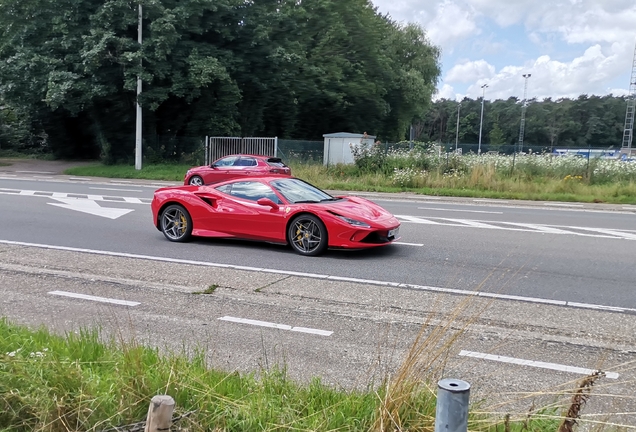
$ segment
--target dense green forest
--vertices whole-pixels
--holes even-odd
[[[322,134],[337,131],[368,131],[394,141],[401,138],[411,122],[428,108],[440,74],[439,51],[427,39],[423,29],[414,25],[400,25],[377,11],[368,0],[90,0],[3,0],[0,4],[0,148],[26,152],[48,152],[60,157],[102,158],[108,161],[130,160],[134,154],[136,82],[139,73],[144,81],[142,94],[144,145],[165,159],[177,158],[205,135],[277,136],[283,138],[322,139]],[[143,44],[137,44],[138,5],[143,5]]]
[[[481,100],[463,99],[457,128],[458,101],[431,100],[440,75],[439,50],[428,41],[424,30],[416,25],[402,25],[379,13],[369,0],[145,0],[1,0],[0,5],[0,150],[49,154],[65,158],[100,158],[107,163],[129,162],[134,158],[136,79],[142,77],[144,155],[159,160],[176,160],[200,147],[202,136],[276,136],[287,139],[320,140],[323,134],[337,131],[367,132],[388,143],[408,138],[410,124],[414,126],[416,140],[454,143],[457,131],[460,144],[476,144],[478,140]],[[525,142],[529,146],[611,147],[621,145],[626,100],[618,96],[583,96],[577,99],[531,100],[527,108]],[[518,143],[521,103],[516,97],[505,100],[485,101],[482,143],[492,149]],[[143,5],[143,45],[137,43],[138,5]]]
[[[558,100],[546,99],[539,101],[533,99],[527,101],[524,134],[524,148],[531,147],[547,149],[556,147],[603,148],[621,148],[627,104],[626,97],[581,95],[576,99],[563,98]],[[461,144],[473,145],[478,144],[481,109],[481,98],[476,100],[466,98],[460,102],[442,99],[435,101],[420,121],[415,123],[415,136],[421,141],[433,141],[445,144],[453,144],[457,141]],[[512,96],[506,100],[484,101],[484,114],[482,136],[482,142],[491,150],[505,149],[512,150],[519,140],[522,101]],[[457,124],[459,110],[459,128]]]

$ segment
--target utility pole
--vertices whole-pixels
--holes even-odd
[[[456,134],[456,140],[455,153],[457,153],[458,147],[458,138],[459,128],[460,114],[461,102],[459,102],[458,105],[457,117]]]
[[[483,123],[484,101],[485,95],[485,90],[488,86],[488,84],[484,84],[481,86],[482,90],[481,113],[480,122],[479,136],[478,151],[479,156],[481,153],[482,127]]]
[[[142,90],[141,70],[137,78],[137,87],[136,110],[136,135],[135,158],[135,170],[142,170],[142,109],[140,103],[140,97]],[[141,56],[142,38],[142,7],[139,3],[138,12],[138,42],[140,46],[140,68],[143,64]]]
[[[522,153],[523,151],[524,129],[525,129],[525,117],[527,105],[527,91],[528,79],[532,74],[522,74],[523,78],[525,79],[524,90],[524,94],[522,106],[522,110],[520,127],[519,140],[519,152]]]

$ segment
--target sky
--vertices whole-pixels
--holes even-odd
[[[528,99],[561,98],[576,98],[583,94],[601,96],[611,94],[616,96],[629,94],[636,43],[636,0],[371,0],[381,14],[388,14],[395,20],[402,23],[414,22],[423,27],[431,43],[440,48],[442,73],[438,83],[435,99],[461,100],[465,97],[476,99],[484,95],[486,100],[505,99],[512,96],[522,99],[526,82]]]

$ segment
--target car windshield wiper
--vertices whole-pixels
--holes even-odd
[[[321,201],[313,200],[300,200],[298,201],[294,201],[294,204],[303,203],[317,203]]]
[[[332,197],[330,198],[326,198],[319,201],[321,202],[334,201],[339,200],[342,198],[338,198]]]

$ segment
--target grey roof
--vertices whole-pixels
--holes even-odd
[[[345,132],[335,132],[337,133],[323,134],[323,137],[328,138],[362,138],[365,136],[362,134],[351,133]],[[371,139],[375,139],[377,137],[372,135],[367,135],[367,138]]]

